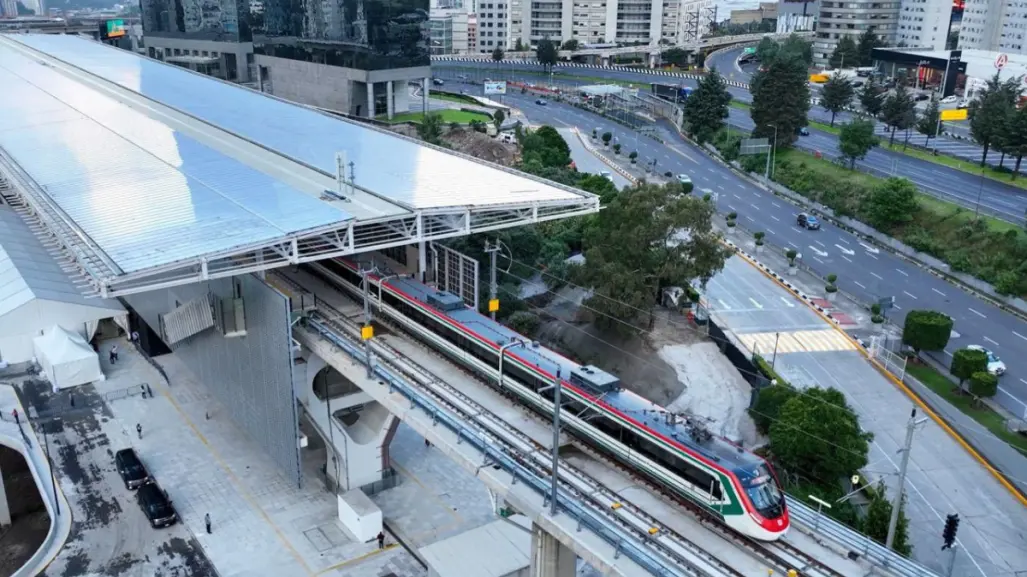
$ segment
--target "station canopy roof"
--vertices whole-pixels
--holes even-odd
[[[594,195],[423,143],[95,42],[73,36],[25,34],[0,38],[0,192],[37,229],[53,237],[91,280],[97,294],[108,297],[356,253],[597,212],[600,200]]]

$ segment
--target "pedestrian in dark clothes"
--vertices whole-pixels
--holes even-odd
[[[137,423],[136,428],[136,429],[139,439],[141,439],[142,432],[142,428],[141,424]]]
[[[12,412],[13,416],[15,420],[16,424],[20,425],[20,418],[17,409],[13,409]]]
[[[377,536],[378,545],[379,549],[380,550],[384,549],[385,535],[381,530]]]
[[[118,351],[116,343],[110,350],[109,356],[109,360],[112,365],[117,363],[118,357]]]
[[[206,530],[207,534],[212,534],[212,528],[211,519],[209,513],[206,513],[204,518]]]
[[[426,447],[429,448],[431,447],[431,443],[430,442],[426,437],[424,441]]]

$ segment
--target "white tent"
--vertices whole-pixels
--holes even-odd
[[[34,351],[44,373],[55,388],[68,388],[104,379],[97,354],[87,342],[77,333],[56,325],[43,335],[33,339]]]

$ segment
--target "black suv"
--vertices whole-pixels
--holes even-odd
[[[119,474],[124,482],[126,489],[133,490],[147,483],[150,479],[149,474],[132,448],[119,450],[115,455],[115,463]]]
[[[177,515],[173,507],[171,502],[160,488],[155,483],[151,482],[141,486],[137,493],[137,499],[140,506],[154,528],[159,528],[169,526],[175,524],[177,520]]]
[[[800,213],[797,217],[797,225],[808,230],[819,230],[821,226],[819,220],[815,216],[804,213]]]

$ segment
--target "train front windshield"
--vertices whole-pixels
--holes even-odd
[[[784,507],[784,499],[775,479],[765,465],[761,465],[755,478],[750,481],[746,490],[749,498],[760,515],[766,518],[775,518],[782,515]]]

